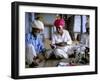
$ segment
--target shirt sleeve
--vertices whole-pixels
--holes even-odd
[[[52,38],[52,45],[56,43],[55,40],[55,35],[53,33]]]
[[[41,39],[38,39],[38,47],[39,53],[42,53],[43,52],[45,48],[44,49],[44,45]]]
[[[66,34],[65,38],[65,42],[64,40],[65,43],[67,40],[67,44],[72,44],[72,41],[70,35],[68,31],[67,30],[65,36]]]

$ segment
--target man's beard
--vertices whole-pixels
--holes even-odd
[[[38,37],[39,35],[39,33],[32,33],[34,37]]]

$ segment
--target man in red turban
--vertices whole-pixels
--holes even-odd
[[[56,33],[55,31],[52,37],[52,43],[51,47],[54,49],[54,53],[57,58],[60,58],[58,57],[63,58],[68,58],[68,56],[67,52],[70,47],[70,46],[72,43],[72,41],[68,31],[66,30],[64,30],[65,23],[64,19],[61,18],[57,19],[54,21],[54,25],[56,28]]]
[[[65,22],[64,19],[56,19],[54,23],[55,26],[57,27],[61,26],[64,27],[65,26]]]

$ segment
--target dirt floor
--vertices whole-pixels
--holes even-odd
[[[37,67],[55,67],[59,66],[60,62],[61,63],[65,64],[63,65],[67,64],[67,66],[73,66],[84,65],[88,65],[89,63],[84,64],[82,63],[77,62],[78,57],[74,58],[70,58],[66,59],[57,59],[53,58],[40,62],[38,66],[34,66]],[[45,39],[45,45],[46,49],[51,49],[50,45],[51,43],[52,42],[48,39]],[[30,68],[29,67],[26,63],[26,68]],[[71,63],[71,64],[70,65],[70,63]]]

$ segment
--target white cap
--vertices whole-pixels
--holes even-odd
[[[36,28],[39,29],[44,30],[44,26],[43,22],[42,22],[39,20],[34,20],[32,23],[32,28]]]

